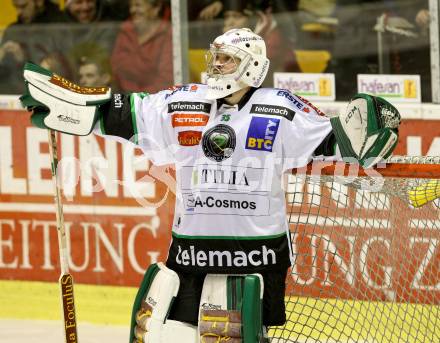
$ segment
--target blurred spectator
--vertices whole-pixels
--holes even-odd
[[[129,17],[129,0],[103,0],[108,8],[110,8],[110,16],[113,20],[120,21],[127,20]]]
[[[188,20],[191,21],[202,19],[200,20],[212,20],[220,15],[223,7],[222,1],[216,0],[188,0],[187,6],[188,14]]]
[[[71,69],[69,64],[62,54],[60,54],[56,52],[46,55],[39,63],[42,67],[47,69],[57,74],[67,78],[72,79],[72,74]]]
[[[330,71],[335,73],[336,85],[336,100],[348,100],[353,94],[353,89],[356,89],[357,81],[357,74],[373,74],[378,73],[378,61],[377,38],[376,32],[373,29],[386,1],[377,2],[377,0],[337,0],[337,2],[333,16],[337,19],[337,23],[331,61],[331,67]]]
[[[161,0],[130,0],[130,7],[131,19],[123,23],[117,37],[111,58],[111,62],[114,78],[117,85],[123,91],[143,91],[154,92],[168,87],[173,84],[172,40],[171,25],[169,21],[169,7],[167,1]]]
[[[218,1],[213,1],[202,9],[199,13],[198,17],[203,20],[211,20],[218,16],[221,12],[223,8],[223,6],[222,2],[217,0]]]
[[[79,84],[82,86],[91,87],[110,86],[111,80],[111,71],[109,59],[105,55],[100,58],[96,57],[91,57],[83,56],[80,62],[79,71]]]
[[[67,21],[79,23],[86,24],[99,21],[103,21],[112,20],[111,12],[111,8],[102,0],[66,0],[65,14]]]
[[[422,31],[427,32],[429,27],[429,22],[430,18],[429,11],[427,8],[422,8],[416,13],[415,20],[416,24],[419,26]]]
[[[44,57],[52,51],[53,43],[49,34],[50,28],[44,24],[60,22],[63,18],[58,6],[47,0],[13,0],[12,2],[17,12],[17,21],[7,27],[4,33],[0,47],[0,93],[6,94],[19,93],[23,91],[24,84],[22,81],[22,69],[26,60],[31,60],[37,62],[41,61]]]
[[[223,25],[223,33],[234,28],[239,28],[248,27],[264,38],[267,48],[267,55],[271,62],[269,72],[265,82],[264,86],[273,86],[273,73],[278,72],[299,71],[296,62],[291,41],[282,35],[281,31],[279,30],[277,22],[272,14],[272,9],[269,5],[269,1],[227,0],[223,2],[223,14],[224,18]]]
[[[421,94],[423,102],[430,102],[432,98],[431,89],[430,39],[429,38],[429,5],[428,0],[402,0],[393,2],[389,5],[385,14],[386,25],[383,29],[385,52],[389,54],[387,64],[383,68],[383,73],[400,74],[413,74],[421,76]]]
[[[79,51],[88,45],[96,46],[110,57],[118,30],[119,22],[113,21],[112,11],[108,3],[103,0],[67,0],[64,13],[66,23],[55,32],[51,33],[55,42],[56,51],[61,52],[71,65],[71,70],[77,70],[78,66],[79,58],[89,54],[85,51]]]
[[[210,44],[215,37],[221,34],[222,30],[222,20],[223,1],[213,0],[188,0],[187,6],[189,27],[188,26],[189,43],[190,49],[197,49],[206,51],[206,47]]]

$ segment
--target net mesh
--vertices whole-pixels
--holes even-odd
[[[423,199],[427,186],[440,184],[434,174],[432,178],[385,177],[381,189],[371,191],[371,184],[378,181],[368,176],[352,178],[328,176],[289,175],[286,195],[288,204],[287,215],[291,232],[293,259],[290,274],[287,279],[286,300],[287,323],[282,327],[272,327],[268,333],[273,342],[440,342],[440,200],[433,200],[418,208],[411,206],[410,192],[418,187],[417,196]],[[425,158],[421,163],[430,162]]]

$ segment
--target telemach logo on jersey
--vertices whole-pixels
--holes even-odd
[[[292,121],[295,115],[295,111],[285,107],[272,105],[257,104],[253,104],[251,108],[250,113],[269,115],[271,115],[283,117],[290,121]]]
[[[219,124],[206,131],[203,137],[202,141],[202,145],[205,156],[214,161],[219,162],[230,157],[234,151],[236,144],[236,135],[234,130],[229,126],[223,124]]]
[[[287,237],[283,232],[277,237],[258,239],[247,239],[252,237],[242,237],[246,239],[237,239],[234,237],[220,239],[215,236],[207,236],[201,239],[190,240],[173,233],[173,238],[168,257],[167,265],[174,270],[192,270],[202,272],[213,273],[224,272],[233,273],[235,268],[241,268],[246,267],[248,272],[257,272],[263,270],[268,270],[281,269],[290,264],[289,255],[289,249]],[[237,269],[236,272],[242,272],[242,269]]]

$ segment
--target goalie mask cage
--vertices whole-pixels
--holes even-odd
[[[288,278],[285,297],[287,321],[284,326],[269,328],[270,342],[361,342],[366,343],[387,342],[440,342],[440,200],[435,198],[440,197],[440,157],[393,157],[385,167],[363,170],[357,166],[351,166],[341,163],[315,162],[302,170],[295,170],[288,176],[286,193],[287,201],[287,214],[290,227],[293,262]]]

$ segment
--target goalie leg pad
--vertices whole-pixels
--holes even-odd
[[[180,284],[179,278],[177,274],[162,263],[157,263],[150,266],[146,272],[135,299],[132,312],[130,342],[136,341],[139,342],[151,343],[162,342],[161,337],[163,333],[163,327],[170,308],[175,297],[176,297]]]
[[[176,342],[187,343],[198,343],[197,336],[197,328],[190,324],[177,321],[173,320],[166,320],[166,322],[163,326],[162,331],[160,343],[172,343]],[[154,341],[149,340],[153,343]]]
[[[217,342],[223,340],[233,343],[237,342],[250,343],[259,342],[263,340],[264,332],[262,324],[262,303],[264,286],[263,282],[263,278],[260,274],[244,275],[236,275],[208,274],[205,279],[201,297],[199,313],[199,327],[200,343],[206,343]]]

